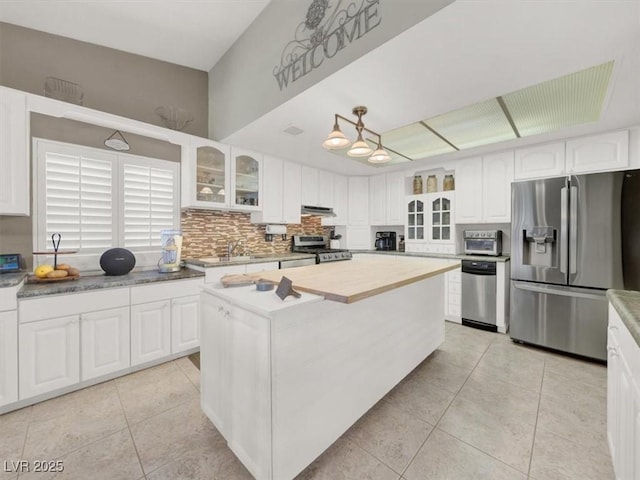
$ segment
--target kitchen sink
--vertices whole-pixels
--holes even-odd
[[[269,255],[240,255],[234,256],[229,257],[225,256],[219,257],[204,257],[198,259],[205,263],[230,263],[250,260],[254,259],[267,258]]]

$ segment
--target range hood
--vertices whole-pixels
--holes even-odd
[[[333,211],[333,209],[329,207],[322,207],[316,206],[302,205],[301,210],[301,215],[315,215],[329,217],[334,217],[337,215]]]

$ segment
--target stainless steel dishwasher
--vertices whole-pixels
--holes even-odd
[[[462,324],[473,327],[496,332],[497,328],[496,313],[496,288],[497,284],[496,269],[496,262],[482,261],[462,260],[461,265],[461,304],[461,310]]]

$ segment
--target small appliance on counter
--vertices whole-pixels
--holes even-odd
[[[375,249],[378,251],[396,251],[396,232],[390,231],[384,231],[382,232],[376,232]]]
[[[400,252],[405,252],[405,239],[404,235],[400,235],[399,237],[398,250]]]
[[[158,263],[159,272],[164,273],[178,272],[182,268],[180,264],[181,248],[183,238],[181,230],[161,230],[161,245],[162,257]]]
[[[479,255],[500,256],[502,253],[502,230],[463,230],[464,249],[464,253],[470,255]]]
[[[115,276],[124,275],[130,272],[134,267],[136,262],[135,257],[131,251],[123,248],[112,248],[103,253],[100,258],[100,266],[105,271],[105,275],[110,276]]]
[[[0,254],[0,273],[11,273],[20,272],[23,265],[22,258],[20,254]]]
[[[343,236],[341,234],[337,234],[336,235],[334,231],[332,231],[329,242],[329,246],[331,250],[341,249],[341,244],[340,240]]]

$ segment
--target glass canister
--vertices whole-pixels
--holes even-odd
[[[415,175],[413,179],[413,194],[422,194],[423,192],[423,185],[422,176],[420,175]]]
[[[436,175],[429,175],[427,179],[426,189],[427,193],[430,193],[437,192],[437,180]]]
[[[443,183],[443,191],[448,191],[455,190],[455,183],[453,174],[449,174],[444,176]]]

